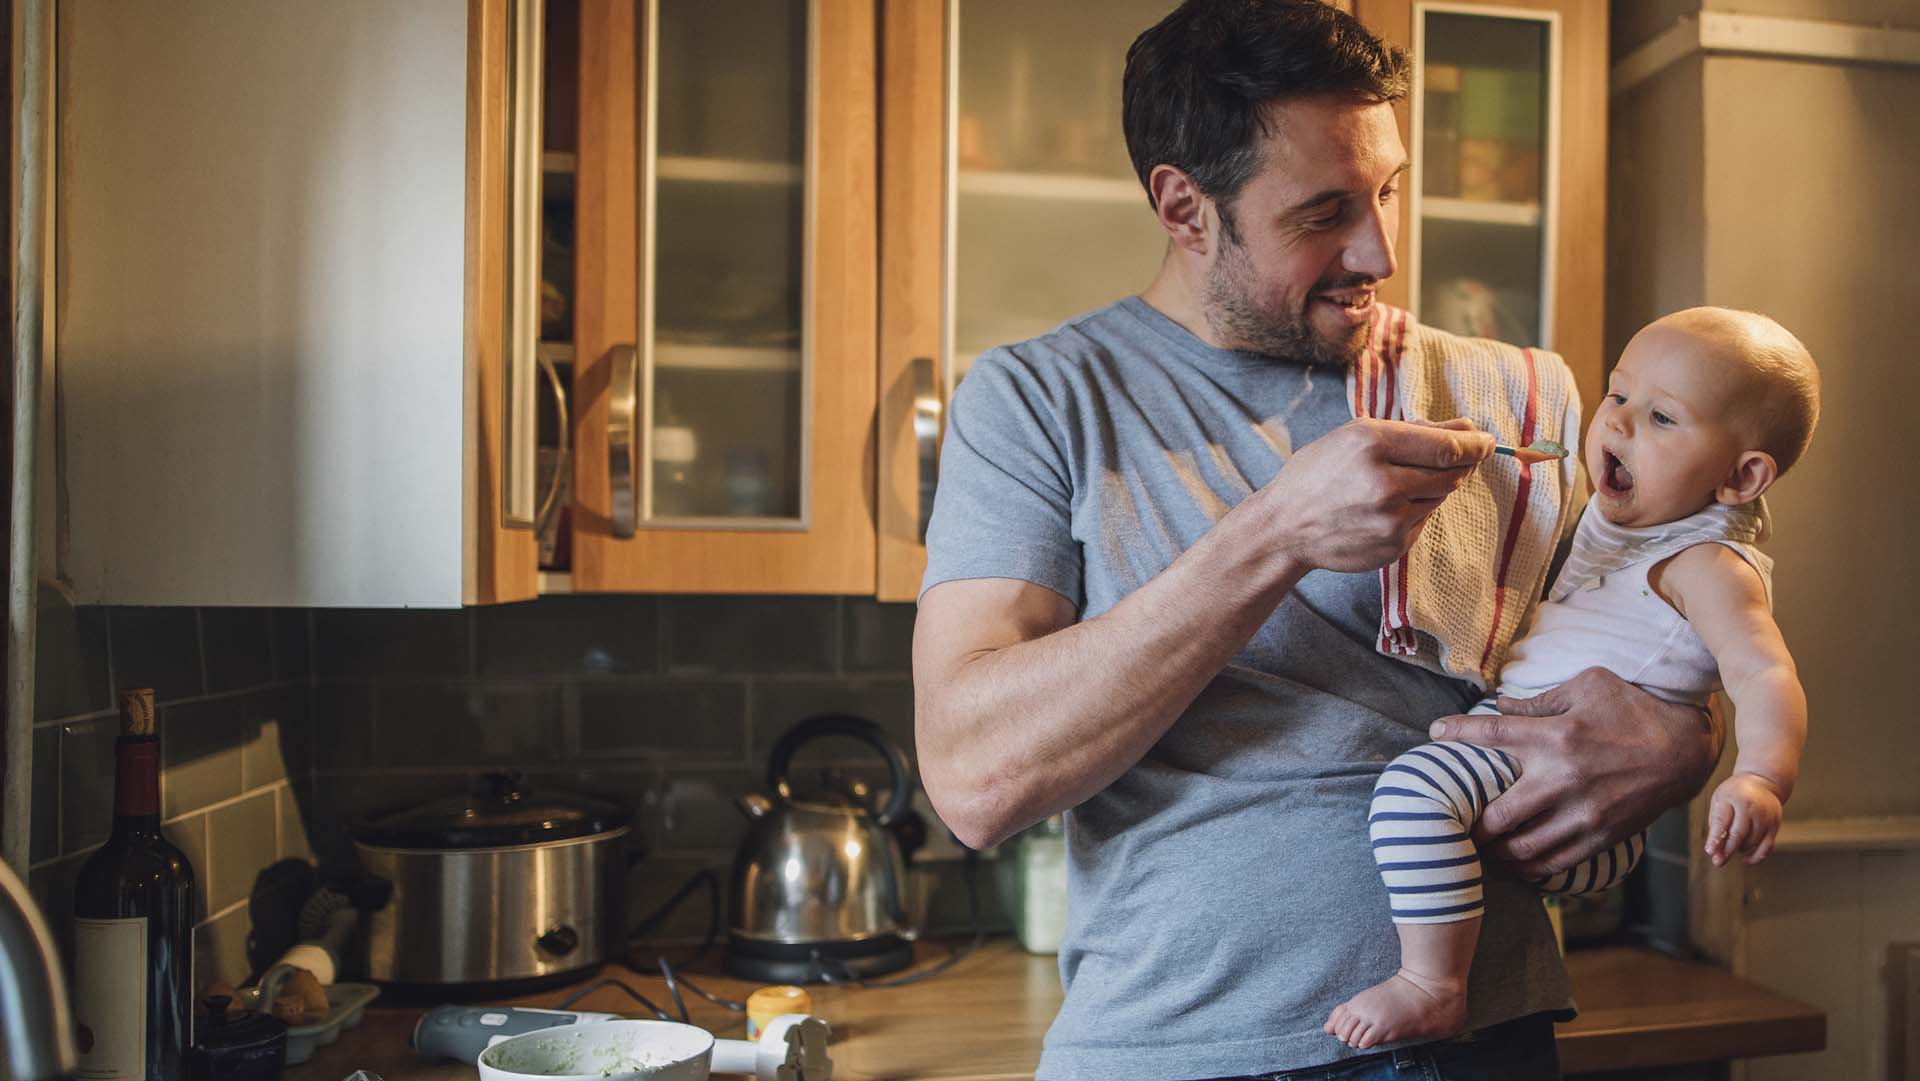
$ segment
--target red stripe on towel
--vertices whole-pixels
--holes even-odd
[[[1488,639],[1477,667],[1484,676],[1501,628],[1509,567],[1519,536],[1522,523],[1527,514],[1531,480],[1531,468],[1522,464],[1505,538],[1502,546],[1495,586],[1495,607]],[[1537,407],[1537,383],[1534,355],[1531,349],[1523,349],[1528,381],[1527,398],[1518,445],[1525,446],[1533,442]]]

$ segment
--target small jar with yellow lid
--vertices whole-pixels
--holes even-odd
[[[810,1014],[812,1007],[809,993],[801,987],[788,985],[762,987],[751,993],[746,1000],[747,1014],[747,1036],[749,1040],[757,1040],[768,1023],[784,1014]]]

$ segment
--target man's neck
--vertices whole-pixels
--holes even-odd
[[[1176,252],[1170,250],[1152,283],[1140,295],[1142,300],[1188,331],[1206,345],[1219,349],[1227,349],[1232,347],[1218,340],[1200,302],[1201,282],[1193,278],[1181,265]]]

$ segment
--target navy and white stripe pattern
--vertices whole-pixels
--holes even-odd
[[[1469,833],[1487,803],[1506,791],[1520,775],[1519,761],[1501,751],[1455,740],[1416,746],[1390,763],[1376,784],[1368,821],[1373,853],[1389,893],[1393,921],[1402,924],[1437,924],[1476,919],[1483,912],[1481,863]],[[1565,894],[1594,893],[1613,887],[1630,872],[1644,850],[1645,832],[1574,868],[1535,883],[1544,891]]]

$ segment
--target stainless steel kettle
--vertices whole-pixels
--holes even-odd
[[[823,714],[803,720],[783,735],[772,751],[767,774],[773,797],[750,793],[736,802],[752,824],[737,853],[731,878],[727,971],[743,978],[792,983],[870,977],[901,968],[912,961],[911,937],[904,903],[905,861],[890,826],[911,813],[912,773],[906,752],[871,721],[845,714]],[[883,757],[891,774],[886,805],[874,810],[862,787],[797,799],[786,775],[796,750],[816,737],[848,736],[866,743]]]

